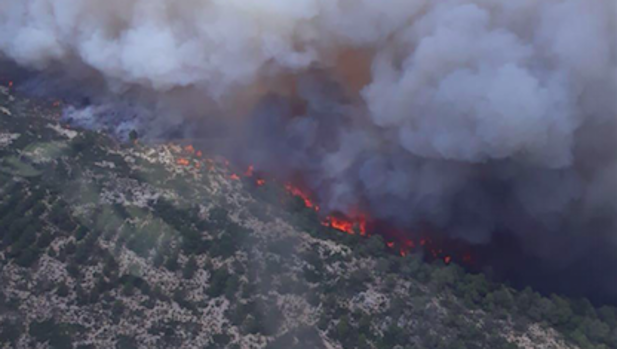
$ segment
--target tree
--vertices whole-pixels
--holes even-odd
[[[255,334],[259,332],[260,330],[259,324],[258,324],[256,320],[252,315],[248,315],[244,320],[242,324],[242,328],[245,333]]]
[[[367,336],[370,335],[370,331],[372,320],[370,316],[367,315],[369,314],[364,313],[361,317],[359,321],[358,328],[359,333],[360,333]]]
[[[137,349],[138,347],[136,340],[134,338],[124,335],[120,335],[117,340],[115,346],[116,349]]]
[[[65,254],[71,255],[75,253],[76,251],[76,245],[71,241],[65,245],[64,250],[67,253]]]
[[[67,297],[69,293],[69,289],[65,282],[63,282],[58,285],[56,292],[59,297]]]
[[[76,263],[80,264],[84,264],[89,260],[96,245],[96,237],[93,235],[88,235],[81,244],[80,243],[76,249],[74,258],[75,258]]]
[[[600,319],[605,322],[611,327],[613,328],[617,327],[617,316],[616,309],[612,307],[606,306],[602,306],[602,307],[598,309],[598,314]]]
[[[341,341],[345,341],[350,333],[350,325],[347,316],[343,316],[338,323],[336,328],[337,338]]]
[[[43,249],[48,247],[51,243],[53,241],[53,237],[51,233],[50,232],[46,230],[38,237],[37,241],[37,245],[38,247]]]
[[[137,131],[133,129],[133,130],[130,131],[129,136],[129,140],[132,142],[138,141],[139,135]]]
[[[450,287],[450,286],[454,285],[457,279],[456,269],[450,266],[446,267],[439,267],[435,269],[431,276],[431,280],[436,290],[440,290],[446,287]]]
[[[38,256],[38,252],[34,247],[30,247],[20,252],[19,256],[16,261],[17,264],[23,267],[29,267],[37,260]]]
[[[568,323],[573,313],[569,303],[561,297],[554,295],[551,296],[552,305],[549,309],[547,316],[550,323],[557,326],[562,326]]]
[[[156,268],[160,268],[163,264],[165,262],[165,258],[164,254],[160,251],[157,251],[154,256],[153,262],[153,266]]]
[[[214,271],[210,279],[210,285],[208,289],[207,293],[210,297],[215,298],[221,296],[225,290],[226,285],[227,281],[230,276],[228,272],[225,268],[221,268]]]
[[[67,326],[61,324],[57,324],[53,318],[45,321],[33,321],[30,325],[29,334],[41,343],[48,342],[50,347],[57,349],[65,349],[72,348],[72,343]]]
[[[195,260],[194,256],[191,256],[188,260],[183,269],[182,273],[184,278],[187,279],[192,279],[198,267],[196,260]]]
[[[122,293],[126,296],[132,296],[134,293],[135,286],[134,283],[134,279],[131,277],[126,279],[123,285]]]
[[[494,299],[494,301],[497,306],[502,308],[506,310],[510,310],[514,305],[514,299],[511,292],[506,288],[505,287],[501,287],[501,288],[493,293]]]
[[[0,323],[0,347],[4,344],[10,344],[9,347],[16,347],[15,344],[17,340],[21,337],[23,329],[22,325],[18,323],[11,322],[8,320]]]
[[[348,280],[348,284],[350,292],[359,292],[363,291],[366,287],[367,283],[369,283],[371,279],[371,276],[368,270],[363,268],[361,268],[352,272]]]
[[[366,255],[373,256],[377,257],[385,254],[385,243],[382,237],[378,235],[373,235],[364,243],[365,247],[363,251]]]
[[[165,266],[168,270],[173,272],[177,270],[179,266],[178,262],[179,252],[175,249],[168,257],[165,263]]]
[[[358,337],[358,343],[357,347],[360,349],[369,349],[371,348],[370,343],[369,343],[367,338],[364,334],[360,334]]]
[[[239,279],[236,275],[232,275],[226,280],[225,285],[225,290],[224,292],[226,297],[231,300],[234,299],[236,293],[237,293],[239,286]]]

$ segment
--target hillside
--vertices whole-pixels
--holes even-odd
[[[423,348],[427,349],[518,348],[617,348],[617,311],[610,307],[595,308],[587,301],[570,300],[557,296],[543,297],[531,290],[518,291],[440,261],[428,264],[418,253],[402,257],[391,253],[380,237],[351,236],[321,225],[316,213],[277,182],[255,183],[254,179],[234,175],[226,162],[178,145],[147,145],[137,141],[125,145],[97,132],[71,129],[57,121],[61,108],[53,103],[12,95],[8,88],[0,89],[0,348]]]

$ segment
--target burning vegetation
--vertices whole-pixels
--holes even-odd
[[[422,251],[427,258],[431,260],[441,259],[446,265],[456,261],[466,265],[473,265],[473,259],[469,250],[463,250],[459,246],[450,248],[443,247],[450,244],[444,239],[437,241],[426,234],[414,238],[417,234],[392,227],[391,225],[371,219],[369,215],[358,210],[355,215],[348,215],[338,212],[323,212],[311,193],[304,189],[291,183],[286,183],[284,187],[287,194],[300,200],[307,209],[313,210],[320,216],[321,225],[339,232],[368,238],[374,235],[379,235],[383,237],[387,247],[394,253],[404,257],[415,251]],[[221,162],[229,173],[229,179],[233,181],[250,180],[257,187],[264,187],[267,183],[266,179],[257,171],[253,165],[249,165],[242,175],[232,171],[229,161],[225,159]],[[204,154],[196,149],[191,144],[182,148],[183,155],[201,158]],[[180,157],[175,162],[181,166],[189,166],[193,163],[196,169],[201,168],[199,159],[194,159],[194,163],[186,157]],[[210,171],[215,167],[215,161],[208,158],[204,161]]]
[[[425,233],[419,234],[396,228],[386,222],[374,220],[366,213],[355,209],[356,214],[346,215],[340,212],[324,212],[309,191],[291,183],[285,183],[284,188],[287,194],[300,200],[307,209],[314,210],[320,217],[321,225],[339,232],[368,238],[374,235],[382,236],[386,245],[392,252],[404,257],[413,252],[422,252],[428,260],[442,260],[446,265],[456,261],[464,265],[473,266],[474,262],[470,248],[465,244],[452,243],[446,238],[434,238],[432,233]],[[255,166],[250,165],[243,171],[234,172],[230,163],[226,158],[220,161],[229,173],[229,180],[236,181],[249,180],[257,187],[264,187],[268,183],[263,175],[255,170]],[[202,151],[196,150],[193,145],[182,146],[182,156],[175,161],[179,166],[188,166],[192,164],[197,169],[201,168]],[[208,170],[212,171],[216,165],[214,160],[207,158],[204,161]]]
[[[452,263],[469,260],[453,243],[426,229],[397,229],[358,207],[346,215],[328,210],[320,192],[308,190],[300,179],[290,182],[268,176],[261,166],[235,168],[222,158],[203,158],[192,146],[149,147],[146,142],[119,147],[99,134],[74,128],[70,138],[56,126],[53,116],[41,120],[8,106],[20,118],[0,113],[0,130],[22,135],[19,143],[5,145],[0,174],[0,227],[3,259],[1,299],[10,300],[11,310],[0,314],[0,328],[12,330],[0,333],[0,347],[33,347],[66,343],[66,347],[167,347],[195,346],[206,347],[296,348],[295,342],[306,348],[390,348],[412,346],[422,348],[511,348],[513,342],[527,348],[543,348],[552,343],[557,347],[567,347],[551,328],[561,330],[573,344],[591,342],[594,348],[615,348],[614,311],[556,297],[544,298],[530,291],[521,292],[504,285],[490,283],[481,275],[467,273]],[[66,167],[47,162],[34,165],[44,176],[32,176],[29,149],[41,143],[66,145],[67,152],[58,158]],[[549,324],[551,336],[544,340],[525,336],[537,333],[536,323]],[[104,191],[91,190],[89,173],[94,173],[105,185]],[[252,194],[255,200],[228,200],[231,194],[247,198]],[[422,263],[419,252],[437,263]],[[397,258],[413,252],[413,258]],[[67,171],[85,175],[66,176]],[[309,230],[301,227],[309,219]],[[187,321],[177,323],[178,315]],[[135,157],[149,161],[134,162]]]

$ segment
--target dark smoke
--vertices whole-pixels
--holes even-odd
[[[290,2],[271,0],[119,1],[9,0],[0,10],[0,52],[23,66],[40,71],[43,91],[53,80],[65,87],[65,96],[82,102],[66,110],[66,117],[83,126],[109,128],[122,135],[134,128],[150,139],[195,138],[235,159],[282,178],[300,179],[308,185],[326,211],[364,210],[374,217],[411,230],[426,223],[451,237],[486,245],[491,264],[509,278],[577,295],[617,301],[617,6],[614,0],[564,0],[530,1],[466,0],[432,1],[306,0]]]

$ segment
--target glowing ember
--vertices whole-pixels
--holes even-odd
[[[256,181],[256,185],[258,186],[262,186],[266,184],[266,181],[263,179],[259,179]]]
[[[465,252],[462,257],[462,261],[467,264],[473,264],[474,262],[472,258],[472,256],[469,252]]]
[[[196,153],[195,152],[195,148],[191,145],[188,145],[184,147],[185,152],[192,154]]]
[[[403,243],[404,247],[408,249],[412,249],[415,248],[415,243],[414,241],[410,239],[411,240],[405,240]]]
[[[210,171],[214,171],[215,165],[214,161],[213,160],[208,158],[207,160],[206,158],[206,162],[208,166],[208,170]]]
[[[12,88],[14,84],[13,81],[9,81],[8,86],[10,88]]]
[[[393,248],[395,244],[393,243],[395,242],[387,242],[387,246],[390,248]]]
[[[184,166],[188,166],[190,165],[190,161],[188,159],[182,158],[178,158],[180,159],[177,159],[176,163],[179,165]]]
[[[444,261],[446,264],[450,264],[450,263],[452,260],[451,256],[446,256],[445,258],[444,256]]]
[[[254,174],[254,166],[250,165],[244,175],[247,177],[252,177]]]
[[[235,173],[231,175],[230,178],[230,179],[235,180],[240,180],[240,177],[236,174]]]

